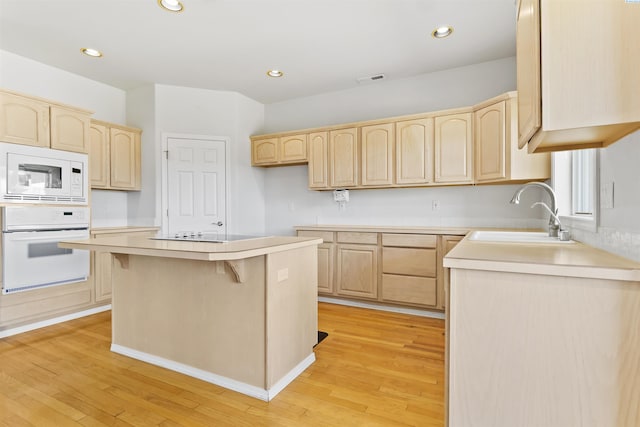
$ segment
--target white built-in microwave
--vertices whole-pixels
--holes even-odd
[[[32,203],[55,204],[75,204],[84,205],[88,204],[88,175],[87,170],[88,158],[87,154],[57,150],[47,148],[6,143],[0,142],[0,203]]]

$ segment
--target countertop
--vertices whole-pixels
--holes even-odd
[[[108,234],[112,233],[135,232],[148,232],[159,231],[161,227],[156,227],[146,226],[148,227],[140,226],[121,226],[117,227],[91,227],[91,234]]]
[[[59,247],[89,250],[119,254],[139,255],[212,261],[223,260],[236,260],[269,254],[322,243],[322,239],[311,237],[304,237],[284,236],[255,238],[225,243],[214,243],[156,240],[145,237],[125,236],[93,238],[84,240],[60,242]]]
[[[520,243],[491,242],[470,240],[468,235],[450,251],[444,258],[444,267],[453,268],[510,272],[543,275],[575,277],[625,281],[640,281],[640,263],[607,252],[578,242],[557,244],[533,243],[528,244]]]
[[[459,235],[463,236],[473,230],[478,229],[473,227],[438,227],[416,226],[383,226],[361,225],[308,225],[306,226],[295,226],[294,230],[334,231],[355,232],[390,233],[417,234],[426,234]]]

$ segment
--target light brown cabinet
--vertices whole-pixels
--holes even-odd
[[[61,150],[87,153],[89,142],[90,112],[72,107],[52,103],[40,99],[0,90],[0,141],[19,144],[53,148]]]
[[[49,103],[14,94],[0,91],[0,141],[18,144],[45,147],[50,147]]]
[[[92,120],[90,131],[90,164],[91,184],[92,188],[123,190],[140,190],[141,163],[141,144],[140,137],[142,132],[138,129]]]
[[[329,158],[328,149],[328,132],[316,132],[308,135],[309,146],[308,155],[309,153],[308,172],[308,187],[312,189],[325,189],[329,187],[328,173],[329,169],[328,162]]]
[[[434,147],[433,136],[434,134],[432,118],[419,119],[400,121],[396,122],[396,151],[395,156],[396,176],[395,183],[401,185],[412,185],[427,184],[433,182],[433,155]]]
[[[252,165],[257,166],[269,166],[287,164],[302,164],[307,163],[308,159],[307,152],[307,134],[299,134],[297,135],[292,135],[276,138],[256,139],[252,140]]]
[[[435,154],[435,182],[452,184],[473,183],[473,153],[472,122],[472,113],[468,112],[435,117],[435,132],[434,136]]]
[[[361,186],[388,186],[394,183],[394,147],[395,143],[394,132],[395,128],[393,123],[385,123],[385,124],[366,126],[360,127],[361,141]]]
[[[382,234],[382,300],[392,302],[436,308],[438,300],[437,295],[437,236],[433,235],[398,234]]]
[[[333,130],[329,132],[329,186],[332,188],[350,188],[358,186],[358,128],[348,128],[346,129]]]
[[[298,236],[322,238],[324,243],[318,246],[318,292],[320,296],[359,301],[366,301],[384,305],[402,306],[434,310],[444,310],[446,299],[445,295],[446,277],[443,265],[443,259],[446,254],[464,236],[458,235],[442,235],[389,231],[383,228],[367,227],[367,231],[359,231],[357,226],[352,229],[348,227],[296,227]]]
[[[550,178],[550,153],[529,154],[526,150],[519,149],[516,135],[517,131],[517,99],[513,91],[507,99],[494,102],[488,102],[477,107],[474,113],[475,175],[475,182],[479,184],[494,182],[536,180],[543,180]]]
[[[528,145],[528,152],[553,151],[607,146],[640,127],[640,72],[640,44],[636,42],[640,37],[640,7],[632,2],[605,0],[590,1],[586,7],[576,2],[541,0],[520,0],[517,21],[516,49],[517,53],[517,87],[519,95],[519,146]],[[615,31],[603,23],[615,23]]]
[[[334,233],[329,231],[301,230],[297,232],[297,236],[308,237],[318,237],[323,239],[323,243],[318,246],[318,294],[333,294],[335,290],[334,281],[334,271],[336,247],[334,237]]]
[[[372,299],[376,299],[378,295],[378,248],[377,244],[364,244],[367,240],[361,244],[339,243],[351,240],[341,238],[338,232],[337,257],[337,277],[336,282],[337,286],[336,295]],[[377,240],[375,233],[361,233],[373,235],[370,238]]]

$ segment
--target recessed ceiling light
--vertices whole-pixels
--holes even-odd
[[[86,55],[88,56],[95,57],[101,57],[103,56],[102,52],[101,52],[98,50],[90,48],[81,48],[81,52]]]
[[[182,3],[178,0],[158,0],[158,2],[159,6],[166,10],[173,12],[179,12],[183,11],[184,7]]]
[[[267,71],[266,75],[267,74],[270,77],[281,77],[284,75],[283,71],[275,69],[274,69]]]
[[[441,26],[437,28],[430,34],[435,38],[443,38],[447,37],[452,34],[453,30],[453,27],[449,26]]]

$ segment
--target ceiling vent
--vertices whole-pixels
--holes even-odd
[[[386,77],[384,74],[380,73],[381,74],[376,74],[371,76],[361,77],[360,77],[356,79],[359,84],[366,84],[376,82],[378,82],[386,79]]]

